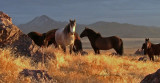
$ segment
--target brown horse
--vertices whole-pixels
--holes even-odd
[[[57,45],[55,39],[55,33],[57,30],[58,29],[54,29],[49,31],[46,33],[46,38],[45,38],[47,42],[48,40],[48,46],[52,44],[54,44],[57,49]]]
[[[148,55],[150,59],[150,60],[154,61],[154,54],[156,56],[160,55],[160,44],[152,44],[149,40],[149,38],[147,38],[146,40],[145,38],[144,50],[144,54],[148,54]]]
[[[41,47],[46,46],[47,46],[48,42],[45,40],[46,34],[45,33],[43,34],[36,32],[31,32],[27,34],[34,42],[35,44]]]
[[[90,42],[92,47],[94,50],[96,54],[100,54],[100,51],[98,50],[108,50],[112,48],[118,53],[116,54],[122,55],[123,53],[123,42],[121,38],[120,40],[120,38],[116,36],[106,37],[102,37],[101,34],[94,31],[88,28],[84,28],[86,29],[81,33],[80,37],[83,38],[81,37],[86,37],[87,36]]]

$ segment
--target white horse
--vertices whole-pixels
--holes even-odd
[[[72,53],[72,49],[74,44],[75,37],[74,32],[75,34],[76,25],[76,21],[74,20],[70,20],[70,23],[64,28],[58,29],[55,33],[55,40],[59,48],[60,46],[62,48],[65,53],[66,51],[66,46],[70,46],[70,55]]]

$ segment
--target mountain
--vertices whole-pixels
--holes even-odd
[[[43,33],[53,29],[60,28],[61,28],[65,27],[68,23],[69,22],[64,22],[56,21],[45,15],[40,16],[34,18],[34,19],[25,24],[21,24],[17,26],[23,31],[23,32],[27,34],[28,33],[32,31],[40,32]],[[78,27],[83,27],[85,25],[81,24],[77,24],[77,28],[78,28],[77,31],[80,31],[78,29],[80,28]]]
[[[52,19],[45,15],[40,16],[34,18],[34,19],[29,22],[25,24],[22,24],[18,25],[20,28],[24,33],[28,33],[32,31],[35,31],[43,33],[43,32],[47,32],[49,30],[57,28],[66,27],[64,26],[68,23],[66,22],[59,22]]]
[[[147,37],[160,37],[160,28],[151,27],[145,26],[141,26],[129,24],[126,23],[122,24],[114,22],[107,22],[99,21],[101,22],[97,22],[89,25],[87,25],[96,31],[101,33],[102,35],[107,36],[117,35],[121,37],[125,37],[128,38],[133,37],[131,38],[136,37],[136,38],[139,37],[144,37],[142,38]]]
[[[83,31],[84,27],[88,27],[96,31],[96,32],[100,32],[102,35],[103,36],[111,36],[116,35],[122,37],[130,38],[130,37],[134,38],[133,37],[137,38],[138,37],[144,37],[142,38],[149,37],[160,37],[160,28],[156,28],[145,26],[134,25],[125,23],[124,24],[113,22],[108,22],[101,21],[91,24],[88,25],[80,24],[77,23],[77,25],[76,32],[81,33]],[[69,22],[62,22],[56,21],[45,15],[41,15],[43,16],[39,16],[35,18],[29,22],[25,24],[22,24],[18,25],[19,27],[24,33],[28,33],[32,31],[35,31],[43,33],[56,28],[61,28],[65,27],[68,23]]]

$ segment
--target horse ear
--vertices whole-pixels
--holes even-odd
[[[86,26],[85,29],[88,29]]]
[[[148,41],[148,38],[145,38],[145,41]]]
[[[102,35],[98,32],[97,31],[97,35],[101,36]]]
[[[72,20],[73,19],[68,20],[71,22]]]
[[[150,40],[148,39],[150,38],[146,38],[146,41]]]

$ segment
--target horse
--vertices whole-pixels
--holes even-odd
[[[48,46],[52,44],[54,44],[55,48],[57,48],[57,44],[55,40],[55,32],[59,29],[55,29],[48,31],[46,34],[46,39],[48,42]],[[82,43],[78,34],[79,33],[74,32],[76,33],[74,33],[75,37],[74,43],[73,50],[75,53],[82,52],[83,51],[82,47]]]
[[[75,32],[75,37],[73,50],[75,53],[82,52],[83,51],[82,47],[82,43],[78,34],[78,33]]]
[[[156,56],[160,55],[160,44],[154,44],[150,42],[149,38],[147,38],[146,37],[145,42],[144,46],[145,44],[144,48],[144,52],[146,55],[147,53],[151,61],[154,61],[154,54]]]
[[[54,44],[55,48],[57,48],[57,44],[55,40],[55,32],[59,29],[55,29],[51,30],[47,32],[46,33],[46,38],[45,38],[47,42],[48,40],[48,46],[52,44]]]
[[[46,34],[45,33],[43,34],[36,32],[31,32],[27,34],[34,42],[35,44],[41,47],[43,47],[47,46],[48,42],[48,41],[45,40]]]
[[[141,49],[142,51],[143,49],[144,55],[146,55],[146,48],[145,50],[146,45],[147,44],[143,43]]]
[[[93,30],[86,27],[85,28],[81,34],[80,35],[81,38],[85,37],[89,37],[88,38],[95,53],[96,54],[100,54],[100,50],[108,50],[113,48],[117,53],[117,54],[122,55],[123,53],[123,43],[122,39],[116,36],[106,37],[102,37],[101,34],[94,31]]]
[[[76,21],[75,20],[70,20],[68,25],[67,23],[67,26],[64,28],[58,29],[55,33],[55,40],[59,48],[59,46],[64,50],[62,51],[66,52],[66,46],[70,46],[70,55],[72,53],[73,45],[74,45],[75,35],[74,35],[76,27]]]

